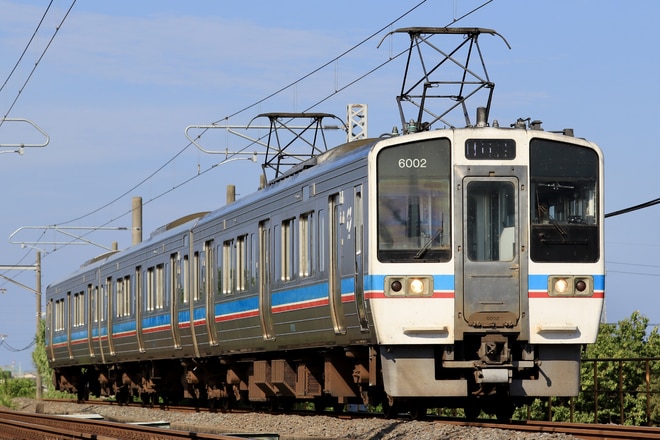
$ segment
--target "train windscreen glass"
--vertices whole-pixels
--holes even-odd
[[[599,161],[597,153],[593,149],[571,144],[538,139],[533,139],[530,146],[530,230],[531,260],[539,262],[594,262],[599,260],[599,248],[598,201]]]
[[[451,222],[450,209],[450,143],[448,139],[434,139],[434,140],[397,145],[383,149],[378,155],[377,163],[378,195],[377,231],[378,235],[378,260],[385,262],[449,261],[451,256],[450,229]]]

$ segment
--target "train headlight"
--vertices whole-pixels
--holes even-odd
[[[389,297],[414,296],[431,296],[433,293],[433,278],[429,276],[389,276],[385,278],[384,289],[385,295]]]
[[[424,280],[417,278],[413,278],[409,280],[409,293],[413,295],[420,295],[424,294],[425,290]]]
[[[553,276],[548,278],[548,292],[550,296],[589,296],[593,295],[593,277],[589,276]]]
[[[569,290],[569,285],[570,287],[569,281],[565,278],[557,278],[554,282],[554,292],[560,295],[564,295],[568,293],[570,293]]]

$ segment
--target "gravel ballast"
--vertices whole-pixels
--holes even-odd
[[[111,421],[130,422],[167,421],[172,428],[186,431],[225,434],[231,433],[278,434],[281,440],[382,440],[404,439],[425,440],[528,440],[532,439],[563,440],[575,439],[573,436],[560,434],[532,434],[505,430],[455,426],[433,421],[390,420],[377,417],[346,419],[322,415],[308,416],[281,414],[247,413],[219,413],[203,412],[191,413],[138,407],[134,406],[96,405],[92,403],[38,402],[33,399],[14,399],[15,409],[20,411],[62,415],[81,414],[98,414]]]

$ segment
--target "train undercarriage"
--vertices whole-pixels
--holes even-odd
[[[538,384],[561,380],[556,375],[566,374],[566,363],[549,359],[556,351],[541,352],[541,357],[530,345],[521,345],[511,349],[505,339],[492,336],[476,346],[459,344],[455,346],[361,346],[320,350],[298,350],[280,353],[278,359],[266,357],[266,353],[251,356],[237,355],[196,359],[171,359],[85,366],[56,367],[54,377],[56,389],[75,394],[82,401],[93,395],[97,397],[114,397],[120,405],[140,399],[144,406],[185,403],[220,410],[242,407],[274,411],[291,409],[298,402],[313,403],[316,412],[331,409],[340,413],[348,403],[372,410],[381,408],[385,416],[407,413],[416,418],[423,417],[429,408],[463,408],[467,418],[476,418],[482,411],[496,415],[498,419],[509,419],[516,407],[539,395],[562,395],[562,390],[539,392]],[[533,393],[525,392],[525,385],[533,384]],[[468,349],[474,354],[464,357],[463,349]],[[567,361],[573,366],[572,356],[566,356]],[[570,391],[576,385],[569,379]],[[544,362],[550,369],[543,371]]]

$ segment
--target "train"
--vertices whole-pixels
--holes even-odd
[[[95,258],[70,275],[46,287],[46,349],[56,389],[76,394],[79,399],[113,395],[120,404],[139,397],[145,405],[186,399],[223,409],[245,404],[286,409],[299,402],[312,402],[317,410],[342,410],[348,403],[381,408],[386,415],[406,413],[423,416],[430,407],[462,408],[472,419],[484,411],[506,420],[518,406],[543,396],[576,396],[579,390],[581,349],[596,340],[604,301],[603,190],[603,154],[597,145],[568,131],[544,131],[539,123],[520,121],[507,127],[486,121],[483,111],[476,124],[460,128],[412,129],[398,135],[361,139],[340,145],[299,163],[256,191],[210,212],[198,213],[167,224],[139,244]]]

